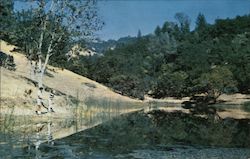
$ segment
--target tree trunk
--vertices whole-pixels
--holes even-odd
[[[45,19],[42,20],[43,22],[42,30],[41,31],[40,38],[38,44],[38,54],[37,52],[38,58],[38,76],[37,80],[38,84],[38,95],[39,93],[39,89],[42,88],[43,88],[43,77],[45,72],[46,66],[48,62],[50,56],[51,48],[52,43],[54,36],[53,36],[50,44],[48,50],[46,57],[46,59],[44,65],[42,65],[42,48],[44,37],[45,31],[47,26],[47,22],[49,17],[48,13],[45,18]],[[52,11],[54,6],[54,1],[52,1],[50,7],[50,9],[48,10]],[[38,99],[39,101],[39,96],[37,96],[37,105],[39,104]]]
[[[33,62],[32,61],[32,60],[29,61],[30,65],[30,79],[34,81],[35,81],[35,66]]]

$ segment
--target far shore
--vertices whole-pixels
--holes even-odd
[[[237,105],[244,104],[246,102],[250,102],[250,94],[246,94],[237,93],[233,94],[223,94],[216,100],[220,101],[220,103],[232,105]],[[184,102],[190,100],[190,97],[177,98],[175,97],[168,97],[160,99],[157,99],[146,96],[144,101],[147,102],[152,101],[159,102],[163,102],[171,104],[179,105]]]

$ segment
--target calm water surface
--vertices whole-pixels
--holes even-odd
[[[209,158],[213,159],[217,158],[234,159],[246,159],[250,158],[250,148],[242,146],[215,146],[199,144],[189,144],[183,141],[173,142],[167,142],[170,144],[149,143],[147,138],[143,144],[143,137],[134,143],[133,138],[131,138],[131,131],[134,131],[135,136],[140,134],[134,128],[126,132],[122,135],[122,139],[117,139],[116,136],[121,136],[121,128],[117,127],[109,127],[113,131],[107,133],[106,126],[105,131],[99,128],[92,127],[110,120],[115,116],[119,116],[120,113],[124,113],[120,110],[116,112],[118,113],[103,111],[97,112],[88,117],[84,116],[71,117],[65,119],[55,118],[44,118],[43,120],[33,121],[28,117],[20,116],[14,116],[2,115],[1,118],[0,143],[0,158],[66,158],[83,158],[104,159],[115,158],[148,159],[185,158],[189,159],[198,158]],[[241,106],[233,106],[218,105],[217,107],[225,109],[233,109],[242,111],[250,114],[247,109]],[[80,131],[91,127],[91,130],[84,133],[76,133]],[[220,140],[220,136],[213,136],[219,140]],[[120,121],[113,120],[112,122],[118,122],[118,126]],[[58,139],[70,135],[68,138]],[[116,143],[116,140],[121,140],[122,142]],[[153,129],[149,125],[148,129]],[[185,124],[185,122],[180,124]]]

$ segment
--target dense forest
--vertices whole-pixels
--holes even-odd
[[[190,32],[190,20],[185,14],[177,13],[176,15],[177,23],[171,22],[165,22],[162,27],[157,26],[153,34],[142,36],[138,33],[137,39],[131,44],[125,44],[106,51],[103,56],[82,57],[75,64],[68,67],[72,70],[111,87],[122,94],[142,99],[146,94],[156,98],[171,96],[179,97],[190,96],[200,93],[204,93],[208,96],[216,99],[221,93],[232,93],[237,92],[246,93],[250,93],[250,87],[249,83],[250,79],[250,15],[240,16],[233,19],[217,19],[213,25],[207,23],[204,15],[199,14],[196,21],[196,26],[194,30]]]
[[[217,19],[214,24],[208,24],[204,15],[200,13],[197,17],[196,22],[196,26],[192,31],[190,28],[190,18],[186,15],[178,12],[175,16],[176,22],[166,22],[161,26],[157,26],[154,32],[148,35],[142,36],[139,30],[137,37],[127,43],[118,45],[114,48],[105,50],[102,55],[86,56],[80,56],[77,58],[68,59],[62,52],[67,52],[77,43],[81,43],[81,46],[86,46],[87,42],[82,39],[69,41],[67,31],[60,27],[60,31],[64,33],[62,39],[55,48],[49,64],[68,69],[104,84],[110,87],[121,94],[141,99],[146,95],[156,98],[163,98],[169,96],[179,97],[190,96],[202,93],[215,99],[223,93],[232,93],[237,92],[246,93],[250,93],[250,23],[250,15],[238,16],[232,19]],[[3,14],[0,14],[1,24],[1,39],[5,40],[18,46],[30,59],[35,59],[31,55],[35,50],[30,49],[30,45],[34,44],[32,37],[26,35],[36,32],[37,27],[31,27],[40,22],[33,18],[32,12],[25,11],[13,12],[13,4],[10,3],[8,7],[3,8]]]

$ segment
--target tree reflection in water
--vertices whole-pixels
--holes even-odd
[[[52,130],[51,132],[52,127],[52,123],[51,121],[47,121],[49,122],[41,123],[36,124],[36,135],[34,143],[35,151],[35,158],[37,159],[41,158],[40,146],[43,143],[45,143],[45,139],[48,145],[52,145],[53,146],[54,144]],[[46,132],[45,138],[43,134],[45,132]],[[48,128],[47,129],[47,130],[44,129]]]

